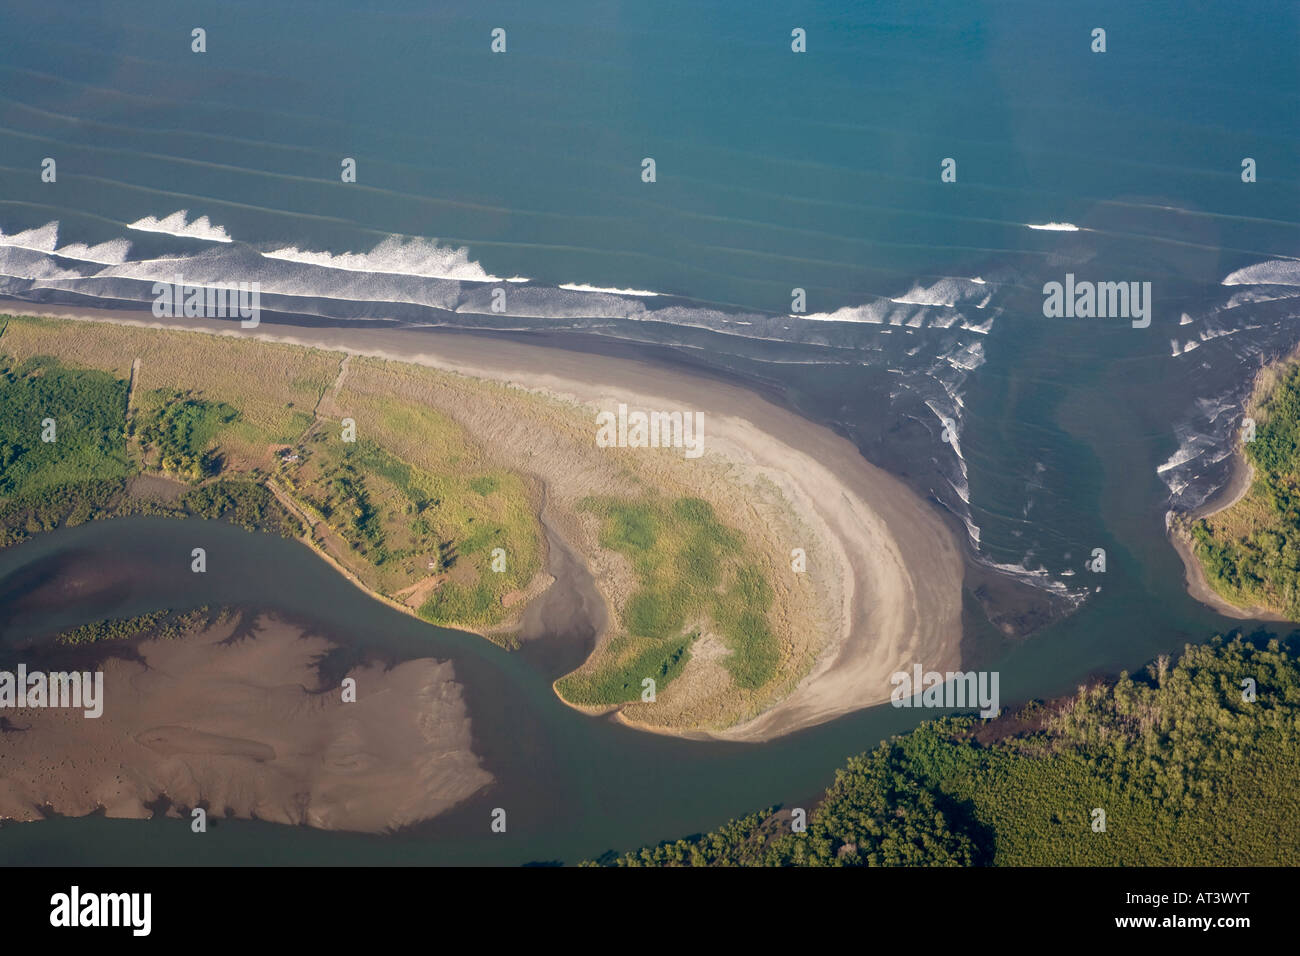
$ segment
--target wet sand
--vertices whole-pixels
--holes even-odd
[[[250,635],[231,636],[238,625],[231,623],[180,639],[134,642],[134,657],[113,656],[93,666],[104,672],[103,716],[86,719],[81,709],[9,709],[0,755],[0,819],[39,820],[47,811],[78,817],[101,809],[110,817],[143,819],[153,815],[148,804],[169,803],[174,817],[201,805],[211,819],[229,816],[347,831],[384,832],[427,820],[473,795],[493,780],[471,748],[469,717],[450,663],[418,658],[387,669],[381,664],[361,664],[346,673],[356,681],[356,701],[345,703],[338,683],[323,686],[316,664],[335,645],[274,617],[261,617]]]
[[[248,331],[212,321],[156,318],[146,313],[88,313],[66,308],[22,308],[26,313],[252,337],[423,365],[475,378],[504,383],[588,407],[695,408],[706,412],[708,448],[748,475],[776,486],[807,532],[804,544],[828,590],[823,598],[835,620],[808,673],[785,698],[747,722],[716,733],[687,735],[756,741],[772,738],[889,699],[891,673],[920,664],[927,669],[950,669],[960,665],[962,556],[954,534],[939,514],[896,478],[868,463],[850,442],[741,387],[639,361],[600,356],[470,334],[418,329],[297,327],[269,323]]]

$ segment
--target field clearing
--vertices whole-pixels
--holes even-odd
[[[329,549],[365,587],[389,597],[415,586],[428,594],[414,613],[435,624],[476,628],[502,625],[525,609],[517,600],[540,570],[544,544],[530,481],[495,464],[460,424],[431,407],[398,397],[408,391],[449,396],[393,362],[355,362],[344,382],[340,377],[343,359],[336,353],[238,338],[40,318],[12,317],[0,339],[0,353],[40,370],[43,355],[67,366],[45,370],[60,378],[57,390],[82,402],[67,410],[63,443],[34,447],[29,491],[90,478],[125,480],[141,468],[195,484],[218,476],[275,474],[304,513],[325,524],[342,547]],[[127,378],[137,357],[140,361],[134,396],[133,424],[138,430],[137,463],[129,462],[124,442]],[[362,442],[343,442],[340,420],[317,417],[317,404],[355,420]],[[98,436],[93,447],[78,442],[75,421],[94,421]]]
[[[36,355],[49,355],[69,364],[111,371],[121,379],[128,379],[134,358],[142,359],[137,391],[184,388],[212,402],[224,402],[238,408],[247,427],[268,441],[292,443],[310,422],[317,402],[339,371],[339,355],[319,350],[264,343],[232,336],[214,336],[95,323],[17,316],[9,316],[3,335],[3,351],[21,361]],[[246,431],[240,437],[247,443],[254,435]]]

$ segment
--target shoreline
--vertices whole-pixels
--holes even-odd
[[[1167,536],[1184,566],[1184,584],[1187,592],[1195,600],[1222,615],[1237,620],[1248,620],[1276,623],[1290,622],[1288,618],[1269,609],[1257,607],[1241,607],[1230,603],[1210,586],[1201,563],[1195,553],[1192,540],[1186,529],[1191,523],[1227,510],[1235,505],[1249,493],[1254,481],[1254,468],[1247,460],[1242,449],[1238,447],[1232,451],[1232,469],[1228,482],[1214,495],[1190,512],[1180,513],[1170,512],[1167,521]]]
[[[724,730],[682,731],[630,721],[618,708],[617,719],[638,729],[684,737],[760,742],[889,700],[888,674],[918,662],[928,668],[949,668],[960,663],[963,556],[948,523],[902,481],[867,462],[850,442],[743,387],[635,360],[607,357],[444,330],[289,326],[266,322],[253,331],[207,321],[161,320],[149,314],[22,306],[14,312],[47,317],[245,337],[417,365],[517,388],[588,408],[627,402],[656,408],[691,407],[706,410],[714,449],[721,444],[734,459],[778,488],[796,509],[799,523],[813,528],[809,543],[831,549],[811,554],[843,570],[835,599],[840,607],[838,632],[828,646],[816,648],[809,669],[780,700],[748,719]]]

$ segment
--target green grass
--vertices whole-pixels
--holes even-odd
[[[125,440],[127,383],[110,372],[69,367],[49,357],[35,356],[17,364],[0,355],[0,505],[0,544],[11,545],[34,533],[114,515],[141,512],[224,518],[248,528],[288,534],[297,533],[297,526],[263,486],[249,481],[217,481],[185,493],[177,509],[143,507],[125,494],[126,480],[140,471],[128,455]],[[238,414],[234,408],[161,393],[148,399],[144,433],[160,447],[164,457],[190,455],[209,446],[216,431]],[[55,419],[55,442],[41,442],[42,420]]]
[[[1262,647],[1243,640],[1189,646],[1174,665],[1158,661],[1144,675],[1082,689],[1079,695],[1003,718],[1001,730],[974,717],[940,718],[848,761],[809,818],[807,831],[798,835],[771,808],[739,819],[705,836],[675,841],[602,861],[619,865],[803,865],[1218,866],[1300,865],[1300,712],[1300,661],[1276,640]],[[1244,700],[1242,681],[1256,681],[1256,700]],[[1105,831],[1094,829],[1095,809],[1105,811]]]
[[[281,465],[281,476],[297,498],[307,503],[369,567],[367,583],[390,595],[434,573],[448,576],[417,609],[417,615],[433,624],[490,627],[504,620],[509,611],[502,600],[508,593],[525,589],[540,567],[541,532],[522,479],[505,471],[478,474],[434,473],[402,459],[374,441],[339,442],[332,429],[322,429],[298,447],[300,461]],[[505,552],[505,571],[492,570],[492,552],[499,547]]]
[[[689,659],[689,648],[696,635],[690,634],[685,636],[675,635],[652,641],[636,640],[623,634],[611,638],[606,654],[617,664],[580,670],[562,679],[558,686],[565,699],[577,705],[597,707],[640,699],[643,691],[643,681],[647,678],[655,680],[656,694],[681,673]]]
[[[239,408],[242,421],[222,435],[230,444],[222,450],[231,456],[255,453],[271,442],[284,443],[295,441],[312,421],[312,410],[340,367],[337,353],[234,337],[27,316],[8,316],[0,350],[21,360],[37,355],[52,355],[68,366],[109,370],[124,381],[128,379],[133,359],[141,359],[137,400],[153,391],[181,389],[208,402],[223,403]],[[236,447],[235,438],[246,438],[246,447]]]
[[[557,682],[557,689],[569,701],[586,706],[608,706],[640,699],[643,678],[653,677],[659,691],[680,674],[689,658],[689,649],[703,625],[713,629],[730,652],[722,662],[737,687],[747,691],[761,688],[776,676],[781,654],[766,617],[773,599],[771,588],[749,554],[742,535],[719,522],[710,504],[698,498],[631,501],[602,497],[591,497],[580,506],[600,518],[599,544],[628,558],[639,585],[620,610],[625,632],[608,641],[582,668]]]
[[[505,602],[524,591],[541,567],[544,543],[530,485],[522,475],[497,467],[465,429],[435,406],[448,399],[433,372],[356,357],[331,411],[356,418],[361,442],[340,443],[338,421],[324,419],[317,430],[315,410],[341,370],[338,353],[186,333],[16,316],[0,321],[0,547],[53,527],[124,513],[199,514],[282,534],[297,534],[298,526],[260,482],[269,471],[306,512],[321,516],[344,545],[335,552],[367,587],[391,596],[438,573],[448,576],[416,612],[431,623],[490,628],[511,614]],[[127,481],[144,467],[197,484],[173,506],[127,495]],[[126,442],[127,377],[135,358],[141,362],[131,422],[144,456]],[[58,443],[40,444],[40,421],[56,418]],[[289,446],[301,461],[278,461],[275,446]],[[493,551],[505,551],[505,571],[492,570]]]
[[[116,507],[121,502],[127,478],[135,471],[126,449],[125,432],[126,382],[107,372],[68,367],[48,357],[34,356],[19,362],[0,353],[0,546],[12,545],[32,534],[58,527],[83,523]],[[54,442],[42,441],[46,418],[54,421]]]

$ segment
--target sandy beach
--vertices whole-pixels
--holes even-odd
[[[383,328],[317,328],[264,324],[252,331],[200,320],[159,320],[148,314],[86,313],[64,308],[21,307],[24,313],[249,337],[421,365],[509,386],[594,410],[612,410],[622,402],[634,407],[703,410],[707,420],[708,468],[673,467],[683,483],[725,479],[754,492],[751,501],[738,500],[731,515],[772,548],[772,565],[787,564],[792,547],[807,550],[808,575],[787,585],[792,607],[810,610],[819,631],[794,651],[811,658],[802,678],[769,707],[726,730],[692,735],[752,741],[769,739],[889,699],[891,673],[920,664],[927,669],[952,669],[960,664],[962,556],[954,535],[935,510],[896,478],[866,462],[851,443],[744,388],[646,362],[599,356],[471,334]],[[462,422],[513,459],[512,464],[537,476],[559,500],[582,492],[568,461],[491,416],[490,409],[466,409]],[[554,529],[572,545],[584,531],[559,519]],[[701,652],[693,681],[709,681],[709,655]],[[607,598],[611,568],[589,568]],[[639,726],[634,705],[620,716]],[[600,488],[601,475],[586,475],[581,480]],[[672,727],[652,726],[644,728],[673,733]],[[674,701],[665,693],[660,702],[670,708]]]
[[[231,816],[336,830],[384,832],[434,817],[493,781],[471,749],[469,717],[450,663],[418,658],[388,669],[378,664],[357,666],[346,675],[356,680],[356,702],[344,702],[338,686],[323,687],[314,663],[333,645],[281,620],[262,616],[251,635],[231,638],[234,622],[180,639],[138,642],[138,659],[112,657],[103,662],[104,700],[102,717],[87,719],[81,710],[27,708],[10,716],[0,754],[0,819],[39,820],[45,810],[76,817],[102,809],[110,817],[145,819],[152,814],[147,805],[163,798],[186,811],[202,805],[211,819]]]

